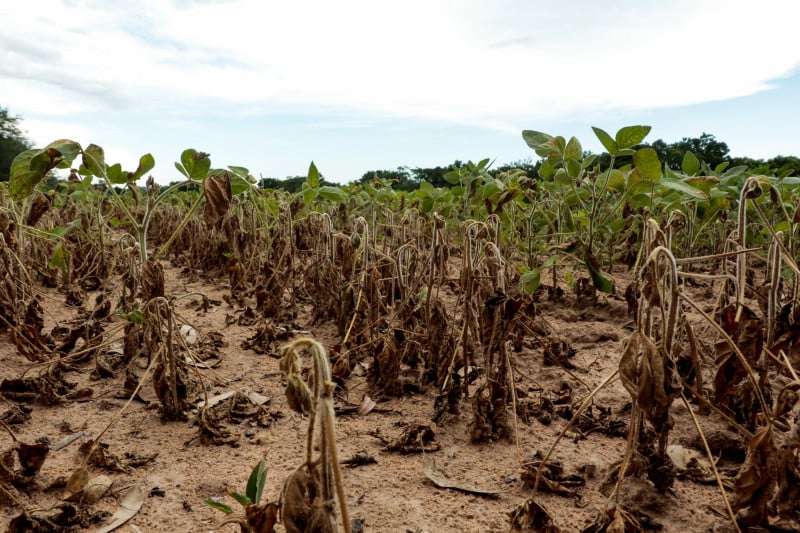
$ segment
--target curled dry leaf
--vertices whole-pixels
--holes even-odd
[[[140,279],[143,294],[143,298],[147,301],[157,297],[163,297],[165,293],[165,281],[163,268],[162,264],[150,259],[142,265]]]
[[[109,490],[112,484],[112,480],[108,476],[100,475],[91,478],[88,471],[85,467],[81,467],[74,471],[67,482],[64,495],[66,501],[83,503],[91,505],[104,496]]]
[[[229,172],[226,171],[219,175],[209,175],[204,182],[204,194],[206,201],[203,214],[204,220],[208,226],[217,227],[221,224],[223,218],[229,209],[232,198],[231,180]]]
[[[418,453],[436,451],[440,449],[440,444],[436,441],[434,433],[430,426],[419,424],[410,424],[404,430],[398,438],[388,444],[386,449],[389,451],[397,451],[403,453]]]
[[[554,523],[552,517],[544,507],[532,499],[529,499],[511,512],[511,516],[510,533],[561,533],[561,530]]]
[[[357,416],[364,416],[371,412],[377,405],[375,401],[371,399],[368,395],[365,394],[362,400],[362,402],[357,411]]]
[[[96,533],[108,533],[120,527],[138,513],[144,501],[144,496],[143,492],[139,486],[134,484],[123,494],[119,502],[119,506],[112,516],[110,523],[94,532]]]
[[[89,479],[89,471],[83,466],[75,470],[68,479],[66,485],[64,493],[64,500],[75,500],[81,494]]]
[[[742,517],[742,521],[749,526],[764,526],[768,524],[768,505],[777,484],[777,456],[772,427],[763,427],[749,441],[746,459],[734,483],[735,497],[732,503],[733,510],[737,511],[747,508],[747,513]]]
[[[435,460],[431,457],[427,455],[423,457],[423,470],[427,478],[431,480],[437,487],[453,489],[464,492],[486,496],[494,497],[502,492],[501,490],[483,488],[468,482],[452,480],[435,466]]]
[[[191,326],[187,324],[183,324],[180,328],[180,333],[183,339],[189,347],[197,343],[198,339],[198,333],[196,329]]]

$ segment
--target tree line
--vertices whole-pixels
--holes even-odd
[[[727,144],[704,132],[697,138],[685,137],[676,142],[668,143],[660,139],[648,144],[643,144],[634,148],[650,146],[657,152],[661,161],[672,169],[680,169],[685,153],[689,151],[712,168],[726,162],[733,166],[745,165],[755,174],[774,175],[780,177],[792,175],[800,177],[800,157],[779,155],[766,160],[746,157],[732,157]],[[463,161],[455,160],[451,165],[426,168],[403,166],[392,169],[371,170],[363,174],[357,183],[370,183],[374,180],[388,181],[395,190],[414,191],[424,180],[436,187],[452,186],[443,177],[447,172],[464,166]],[[7,108],[0,107],[0,181],[8,181],[12,162],[15,156],[33,146],[21,129],[21,117],[11,114]],[[289,192],[299,192],[306,177],[301,175],[282,178],[262,177],[257,185],[264,189],[283,189]],[[514,169],[524,170],[530,178],[538,178],[539,162],[529,158],[491,168],[498,173]],[[599,154],[595,161],[605,169],[610,162],[608,154]],[[325,180],[323,175],[322,185],[336,185]]]

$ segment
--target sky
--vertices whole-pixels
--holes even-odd
[[[213,167],[244,166],[257,178],[305,175],[312,159],[326,179],[342,183],[356,180],[369,170],[445,166],[455,161],[494,159],[498,165],[536,157],[520,137],[524,128],[579,139],[586,150],[603,151],[590,126],[613,132],[626,125],[647,124],[653,128],[646,142],[661,139],[670,142],[708,132],[729,145],[732,155],[767,158],[777,155],[800,155],[800,41],[795,37],[800,5],[796,0],[616,0],[403,0],[296,0],[31,0],[0,2],[0,106],[23,118],[20,124],[36,147],[63,138],[103,146],[108,161],[133,171],[141,154],[150,153],[157,159],[153,175],[160,184],[180,179],[173,165],[186,147],[210,153]]]

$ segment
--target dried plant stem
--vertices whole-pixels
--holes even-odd
[[[2,420],[0,420],[0,426],[1,426],[7,431],[11,438],[14,443],[18,442],[18,440],[15,435],[11,428]]]
[[[754,371],[739,348],[730,336],[706,313],[690,298],[682,293],[679,288],[679,294],[681,299],[688,304],[704,318],[725,340],[736,354],[742,364],[747,372],[754,385],[754,390],[763,409],[764,416],[772,423],[770,411],[762,393],[761,389],[757,386],[758,382]]]
[[[722,259],[758,251],[762,248],[748,248],[734,251],[702,256],[689,257],[685,258],[676,258],[676,264],[685,264],[706,261]]]
[[[692,409],[683,392],[681,392],[680,396],[686,408],[690,415],[702,442],[721,494],[727,511],[736,530],[739,533],[741,532],[730,504],[723,483],[716,466],[715,460],[701,427]]]
[[[795,274],[800,276],[800,269],[793,258],[794,257],[787,249],[784,244],[782,239],[777,239],[777,232],[772,227],[763,211],[758,203],[753,202],[754,207],[768,230],[782,252],[782,258],[786,264]]]
[[[774,337],[779,300],[779,294],[781,258],[781,252],[778,246],[778,242],[782,239],[783,233],[778,231],[770,244],[768,255],[767,266],[769,279],[768,283],[767,300],[766,331],[766,346],[772,346],[774,341]]]
[[[753,436],[752,432],[737,422],[713,403],[703,397],[702,393],[682,379],[682,387],[692,393],[695,399],[704,406],[712,410],[724,420],[728,424],[729,424],[749,439]]]
[[[508,379],[512,400],[512,410],[514,426],[515,449],[516,451],[518,462],[522,463],[522,459],[520,449],[517,408],[517,399],[514,372],[509,354],[511,341],[507,341],[501,348],[503,351],[508,371]]]
[[[24,508],[24,506],[13,494],[0,484],[0,492],[15,505],[20,508]]]
[[[111,418],[108,423],[93,440],[93,444],[91,448],[86,454],[82,466],[85,466],[92,454],[99,444],[102,437],[113,425],[121,416],[123,412],[127,409],[132,402],[138,395],[144,383],[146,378],[152,370],[157,358],[151,358],[150,362],[134,390],[130,395],[126,402]]]
[[[333,391],[335,387],[333,382],[327,355],[323,346],[317,341],[306,336],[296,340],[284,348],[282,363],[292,357],[296,357],[300,350],[308,349],[311,355],[313,374],[312,390],[315,403],[309,413],[305,466],[310,467],[314,464],[312,454],[313,449],[312,445],[316,427],[316,417],[319,416],[320,426],[320,456],[319,461],[321,470],[323,499],[332,499],[331,485],[333,485],[338,503],[345,533],[350,533],[351,529],[341,471],[339,464],[334,421]]]
[[[669,285],[669,305],[666,322],[664,322],[663,335],[664,350],[669,358],[672,351],[672,345],[677,318],[678,308],[678,281],[677,268],[674,256],[669,248],[662,246],[657,246],[651,252],[645,264],[645,266],[651,262],[655,264],[659,255],[664,256],[667,260],[669,267],[668,273]],[[661,298],[662,303],[665,299]]]

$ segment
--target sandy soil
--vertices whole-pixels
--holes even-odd
[[[100,521],[116,508],[119,495],[137,483],[147,496],[141,510],[118,532],[235,531],[234,525],[219,526],[223,514],[201,503],[206,497],[237,505],[225,490],[242,490],[253,466],[263,457],[268,467],[265,498],[277,501],[283,480],[303,461],[307,419],[288,409],[277,358],[240,347],[253,333],[253,327],[231,322],[242,310],[225,302],[226,284],[187,278],[167,265],[168,295],[196,293],[177,302],[178,315],[197,330],[201,342],[217,331],[225,344],[219,348],[219,363],[215,368],[199,370],[210,396],[230,391],[256,392],[269,398],[259,416],[224,424],[238,439],[234,446],[202,444],[194,421],[161,422],[152,385],[143,387],[140,400],[121,410],[127,399],[122,393],[123,375],[91,381],[92,360],[67,374],[67,379],[91,390],[92,395],[51,406],[29,401],[30,419],[10,426],[20,441],[57,443],[69,435],[81,434],[74,442],[49,454],[33,485],[15,492],[19,502],[28,510],[47,510],[61,502],[64,481],[84,461],[78,448],[113,422],[101,440],[123,465],[133,462],[130,458],[157,454],[153,460],[120,472],[90,465],[90,474],[105,474],[113,479],[112,491],[87,509]],[[548,449],[568,421],[556,414],[546,426],[534,416],[519,416],[515,440],[472,445],[469,438],[470,404],[463,399],[460,415],[448,415],[437,424],[432,421],[435,390],[382,401],[368,415],[348,414],[336,418],[340,460],[366,451],[377,463],[343,469],[348,508],[358,531],[508,531],[510,513],[532,495],[532,487],[524,481],[524,463]],[[631,332],[625,301],[615,298],[580,306],[568,295],[563,303],[540,303],[540,317],[575,350],[573,371],[544,364],[541,346],[531,337],[513,357],[518,392],[527,404],[538,405],[542,397],[557,401],[566,389],[573,391],[568,406],[576,404],[617,367],[624,338]],[[614,437],[597,430],[570,433],[558,445],[552,458],[563,465],[565,475],[579,475],[586,483],[572,488],[575,496],[560,496],[540,490],[538,497],[562,531],[580,531],[611,505],[600,489],[611,467],[624,456],[630,397],[617,380],[596,395],[592,412],[598,417],[602,407],[622,430]],[[679,478],[671,490],[661,495],[646,481],[628,478],[620,489],[620,504],[650,517],[664,531],[709,531],[729,528],[717,487]],[[499,491],[495,496],[483,496],[435,486],[424,474],[423,455],[389,452],[380,437],[391,440],[413,423],[431,426],[440,448],[427,454],[448,478]],[[700,464],[708,464],[698,450],[696,432],[685,407],[678,400],[672,410],[676,424],[670,438],[676,454],[699,458]],[[0,379],[36,374],[38,368],[25,360],[9,341],[0,342]],[[68,323],[77,311],[64,305],[65,294],[54,291],[42,294],[47,329]],[[331,326],[310,327],[311,308],[305,305],[295,325],[331,348],[338,340]],[[336,408],[359,405],[367,388],[364,376],[350,378]],[[718,451],[730,433],[716,416],[692,405],[704,428],[718,437]],[[0,531],[22,509],[5,501],[0,508]],[[719,465],[723,472],[733,476],[743,458],[723,454]],[[196,308],[202,294],[217,304],[204,311]],[[1,432],[0,445],[6,450],[13,444],[6,432]],[[0,398],[0,414],[17,403]],[[140,375],[147,363],[139,360]]]

